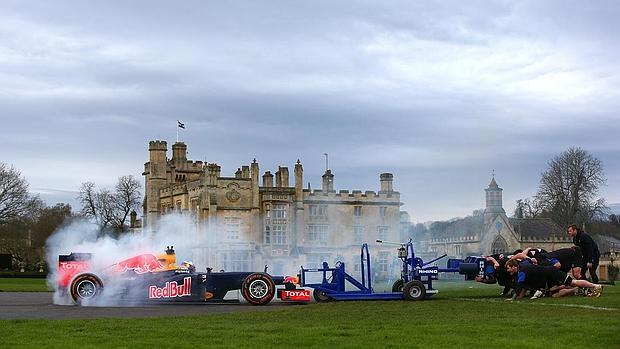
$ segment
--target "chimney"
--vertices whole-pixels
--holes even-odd
[[[266,171],[264,175],[263,176],[263,187],[273,187],[273,175],[270,171]]]
[[[245,165],[241,168],[242,175],[241,173],[241,178],[250,178],[250,170],[249,166]]]
[[[276,173],[276,187],[288,187],[289,185],[289,176],[288,167],[284,167],[279,166],[278,169]]]

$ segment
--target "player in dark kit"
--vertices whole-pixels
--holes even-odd
[[[572,247],[559,249],[551,252],[536,253],[536,264],[543,266],[550,265],[554,266],[564,272],[571,272],[575,278],[580,279],[581,277],[581,268],[583,261],[581,250],[577,245]]]
[[[588,234],[581,230],[575,225],[570,225],[567,229],[567,233],[573,238],[573,242],[575,245],[580,247],[583,257],[583,261],[581,266],[582,272],[582,277],[585,278],[587,270],[590,274],[593,283],[598,283],[599,280],[596,271],[599,263],[600,253],[597,245],[594,241]]]
[[[484,277],[476,276],[475,281],[488,284],[492,284],[496,283],[504,287],[504,288],[501,294],[503,296],[507,295],[514,286],[514,278],[506,272],[505,265],[506,261],[509,259],[509,255],[501,254],[494,254],[486,257]]]
[[[552,297],[560,297],[574,293],[575,288],[579,287],[592,289],[593,295],[597,297],[601,295],[602,291],[602,285],[594,284],[586,280],[576,280],[572,278],[566,273],[553,266],[540,266],[532,264],[521,264],[516,260],[511,260],[506,263],[506,269],[509,274],[516,276],[516,286],[517,298],[523,298],[528,290],[539,290],[551,287],[555,292]],[[539,298],[536,295],[531,298]]]

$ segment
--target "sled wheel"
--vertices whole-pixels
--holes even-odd
[[[328,302],[332,300],[334,300],[326,293],[318,289],[314,289],[313,294],[314,299],[318,302]]]
[[[243,282],[241,289],[244,299],[253,305],[264,305],[270,302],[274,296],[275,292],[275,285],[272,279],[268,274],[262,273],[253,273],[246,277]]]
[[[74,278],[71,283],[70,290],[71,297],[73,301],[77,304],[81,304],[82,302],[95,299],[101,292],[103,288],[103,285],[100,279],[96,276],[92,274],[81,274]]]
[[[407,300],[421,300],[425,298],[426,293],[426,289],[424,285],[421,281],[417,280],[413,280],[404,285],[403,291],[404,299]]]
[[[392,286],[392,292],[403,292],[403,286],[404,284],[402,279],[399,279],[394,282]]]

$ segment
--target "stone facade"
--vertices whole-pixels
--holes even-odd
[[[508,218],[502,204],[502,190],[493,178],[485,190],[486,198],[486,207],[483,214],[453,221],[438,235],[434,236],[428,241],[423,244],[426,248],[425,253],[431,256],[445,254],[449,256],[461,258],[471,255],[486,255],[503,252],[511,252],[517,249],[523,249],[529,247],[543,248],[549,251],[572,246],[572,239],[566,234],[564,229],[549,219],[543,218]]]
[[[266,263],[274,273],[288,272],[299,267],[290,263],[298,263],[308,267],[318,267],[323,260],[333,264],[336,260],[348,263],[350,269],[355,269],[359,262],[359,251],[362,242],[372,242],[376,239],[397,241],[400,233],[400,194],[393,190],[393,175],[389,173],[380,174],[380,191],[334,190],[334,174],[328,169],[322,177],[322,189],[303,188],[303,166],[299,160],[295,163],[291,182],[288,167],[280,166],[274,174],[269,171],[260,176],[258,163],[255,158],[251,164],[241,166],[232,177],[222,176],[218,164],[187,160],[187,145],[179,141],[172,146],[172,159],[167,159],[167,142],[152,140],[149,144],[149,161],[145,163],[144,227],[154,223],[160,215],[170,212],[178,212],[190,215],[196,222],[194,261],[199,267],[209,266],[227,270],[261,270]],[[393,259],[393,248],[379,245],[371,249],[377,277],[387,277],[389,266]]]

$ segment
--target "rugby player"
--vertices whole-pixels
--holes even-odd
[[[506,262],[506,270],[511,275],[516,276],[516,297],[520,299],[523,298],[528,290],[534,290],[539,291],[548,287],[552,287],[557,292],[552,295],[554,297],[560,297],[575,293],[574,292],[577,287],[592,289],[592,296],[598,297],[602,294],[603,285],[593,284],[586,280],[573,279],[568,273],[564,272],[553,266],[542,266],[526,263],[519,263],[515,258]],[[543,292],[536,292],[532,299],[542,296]]]

